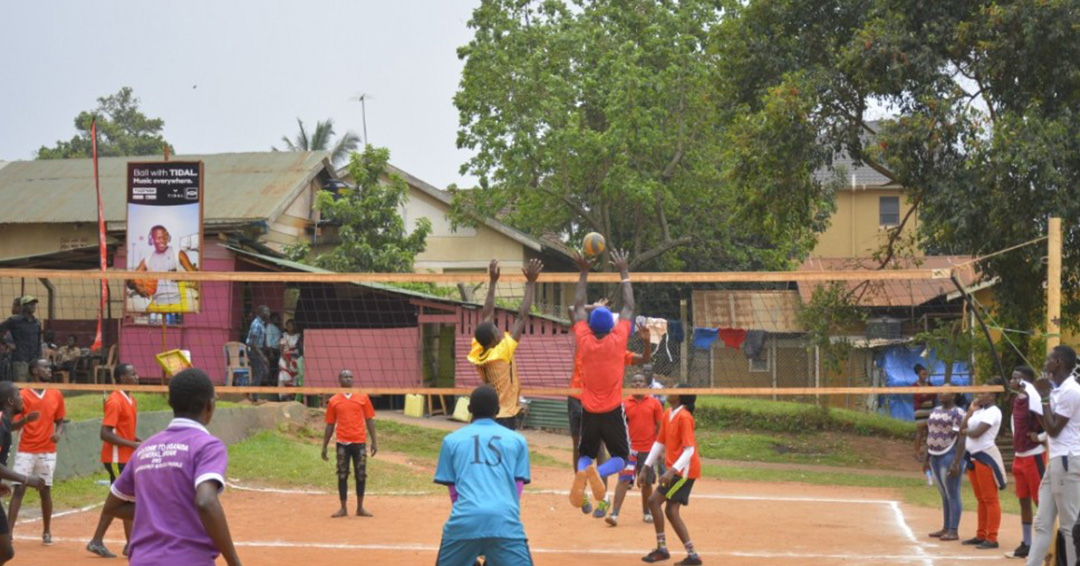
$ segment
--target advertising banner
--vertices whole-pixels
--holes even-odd
[[[154,272],[197,271],[201,266],[203,219],[203,162],[158,162],[128,163],[127,182],[127,265],[129,270]],[[198,282],[145,279],[134,279],[128,282],[125,292],[125,312],[134,315],[149,313],[176,314],[198,312],[200,308],[200,290]]]

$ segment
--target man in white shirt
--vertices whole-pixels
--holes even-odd
[[[1027,566],[1041,566],[1054,537],[1053,528],[1055,519],[1059,520],[1061,532],[1065,538],[1067,564],[1076,564],[1077,551],[1074,539],[1074,526],[1080,513],[1080,385],[1072,376],[1077,360],[1075,350],[1067,346],[1057,346],[1051,352],[1044,367],[1044,376],[1036,380],[1035,387],[1041,398],[1041,422],[1049,438],[1049,465],[1039,489],[1039,505],[1035,519],[1033,540],[1027,559]]]

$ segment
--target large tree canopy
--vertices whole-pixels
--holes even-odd
[[[466,62],[455,103],[461,115],[458,145],[476,152],[461,170],[479,178],[478,189],[454,191],[458,220],[494,214],[535,235],[553,234],[575,241],[590,230],[605,234],[611,244],[630,250],[635,268],[668,269],[783,268],[807,254],[832,208],[831,190],[811,175],[826,156],[813,142],[817,132],[802,119],[811,109],[803,98],[780,93],[763,112],[769,117],[743,115],[729,104],[730,91],[717,87],[723,81],[718,56],[707,47],[721,20],[720,1],[590,0],[566,1],[484,0],[469,22],[475,36],[458,54]]]
[[[772,0],[729,3],[712,42],[719,61],[725,91],[760,128],[783,128],[791,118],[769,110],[781,103],[809,110],[798,120],[814,132],[812,145],[830,156],[845,152],[908,188],[909,199],[917,205],[924,248],[931,252],[986,254],[1045,235],[1048,216],[1063,216],[1066,229],[1063,322],[1075,329],[1080,315],[1080,38],[1076,1],[1052,0],[981,1],[957,0]],[[1026,329],[1040,328],[1044,301],[1044,244],[997,256],[980,264],[988,277],[1000,276],[996,290],[1002,322]],[[778,161],[813,164],[816,154],[804,147],[769,144]],[[878,136],[868,136],[870,119],[884,108],[888,116]]]
[[[96,117],[98,125],[98,152],[100,156],[138,156],[162,154],[166,145],[162,132],[165,123],[159,118],[149,118],[139,110],[139,99],[134,96],[132,88],[124,86],[118,93],[98,99],[98,106],[95,110],[82,112],[73,120],[78,133],[68,141],[58,141],[54,147],[41,147],[37,153],[37,159],[88,158],[92,153],[90,132],[92,120]]]

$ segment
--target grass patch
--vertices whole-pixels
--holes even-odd
[[[90,505],[103,503],[109,494],[108,475],[103,471],[92,475],[56,482],[52,488],[52,496],[55,510],[61,510],[71,508],[79,508]],[[39,492],[34,489],[28,489],[24,497],[22,506],[22,510],[40,510],[40,499]],[[26,517],[31,515],[20,512],[20,517]],[[35,511],[32,516],[36,516],[40,513]],[[103,481],[104,485],[97,483]]]
[[[912,505],[941,509],[941,499],[936,487],[927,485],[925,479],[846,473],[733,467],[704,464],[702,468],[703,476],[724,480],[744,482],[763,482],[768,483],[787,482],[802,483],[814,485],[895,489],[899,491],[902,501]],[[1003,513],[1019,514],[1019,502],[1011,490],[999,492]],[[969,484],[964,484],[961,489],[964,511],[973,511],[977,510],[975,498]]]
[[[697,435],[698,446],[703,457],[729,460],[744,461],[841,466],[859,466],[869,463],[866,458],[852,451],[849,445],[842,439],[827,435],[818,434],[814,435],[764,434],[745,432],[719,432],[711,430],[698,430]]]
[[[802,433],[818,431],[846,432],[864,436],[877,436],[896,439],[912,439],[916,430],[913,423],[899,420],[877,414],[865,413],[844,409],[831,409],[804,403],[728,397],[698,397],[695,419],[701,429],[731,429],[791,433]]]
[[[558,459],[547,454],[538,452],[535,450],[530,449],[529,455],[530,459],[530,465],[533,466],[549,467],[554,468],[565,468],[568,464],[568,459]]]
[[[229,447],[229,477],[244,482],[267,484],[278,487],[317,488],[327,490],[336,490],[335,457],[331,452],[329,463],[321,459],[321,445],[310,441],[286,437],[280,433],[264,431],[244,441]],[[374,491],[437,491],[430,473],[413,470],[403,465],[384,461],[376,457],[367,459],[368,471],[367,489]]]
[[[65,407],[67,411],[67,419],[71,421],[82,421],[102,418],[106,396],[94,393],[82,395],[65,397]],[[132,395],[137,400],[139,412],[171,411],[167,401],[167,395],[160,393],[143,393],[137,392]],[[220,400],[216,403],[218,408],[238,407],[239,404]]]
[[[434,464],[437,460],[443,439],[449,431],[434,429],[388,420],[378,420],[376,425],[380,448],[397,453],[404,454]],[[563,467],[565,463],[549,455],[530,449],[530,464],[535,466],[552,467]]]

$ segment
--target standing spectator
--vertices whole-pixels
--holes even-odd
[[[268,351],[266,341],[266,324],[270,316],[269,308],[261,304],[256,310],[256,316],[249,329],[246,341],[249,355],[249,362],[251,366],[253,385],[258,386],[265,386],[269,368],[267,355]],[[252,395],[250,400],[257,401],[257,395]]]
[[[42,541],[46,545],[52,545],[51,522],[53,505],[51,495],[51,488],[56,464],[57,444],[63,432],[66,414],[63,396],[58,389],[21,389],[24,408],[20,420],[13,423],[13,430],[23,429],[15,458],[15,469],[19,474],[38,476],[43,480],[45,486],[40,489],[43,529]],[[16,484],[10,507],[9,530],[14,528],[26,489],[25,484]],[[31,362],[31,374],[35,382],[49,382],[52,378],[51,367],[45,359],[39,359]]]
[[[28,381],[30,374],[29,369],[32,362],[41,358],[41,327],[40,322],[35,316],[38,301],[35,297],[27,295],[20,298],[21,313],[12,316],[0,324],[0,332],[10,332],[14,349],[12,356],[12,370],[15,381]]]
[[[281,319],[279,313],[271,313],[266,328],[266,341],[268,365],[267,385],[272,386],[278,384],[278,376],[280,355],[280,343],[282,335],[281,326]]]
[[[133,453],[141,444],[136,432],[138,410],[136,398],[121,389],[111,393],[104,406],[104,416],[99,434],[102,441],[101,460],[109,476],[110,485],[114,484],[118,476],[122,474]],[[116,558],[104,545],[104,537],[113,520],[112,516],[102,511],[96,530],[86,549],[90,552],[105,558]],[[123,385],[136,385],[139,377],[133,365],[128,363],[119,363],[114,370],[114,382]],[[126,541],[130,542],[132,522],[125,519],[123,523]],[[127,557],[129,548],[125,543],[123,554]]]
[[[1072,375],[1077,359],[1075,350],[1064,345],[1053,348],[1044,366],[1044,376],[1035,381],[1035,387],[1040,396],[1041,422],[1049,437],[1049,464],[1044,479],[1040,484],[1038,498],[1040,503],[1034,521],[1034,536],[1027,559],[1027,566],[1040,566],[1056,536],[1054,529],[1055,519],[1060,523],[1059,531],[1064,537],[1067,564],[1076,564],[1077,552],[1075,542],[1078,538],[1075,526],[1080,508],[1080,385]]]
[[[928,420],[928,431],[927,440],[930,469],[942,499],[943,515],[943,527],[939,530],[928,535],[946,542],[958,540],[958,527],[962,511],[961,486],[963,476],[960,472],[959,467],[953,468],[952,463],[961,459],[963,455],[963,446],[957,444],[961,426],[965,415],[964,411],[956,405],[957,394],[947,393],[938,396],[940,404],[934,408]]]
[[[13,381],[12,364],[12,358],[15,348],[13,339],[9,330],[0,333],[0,381]],[[16,316],[20,314],[22,309],[21,304],[21,297],[15,297],[13,301],[11,309],[11,316]]]
[[[1035,377],[1034,369],[1027,366],[1017,366],[1011,376],[1010,389],[1015,392],[1012,405],[1012,422],[1013,444],[1015,455],[1013,462],[1013,473],[1017,498],[1020,504],[1021,514],[1022,542],[1011,555],[1016,558],[1026,558],[1029,553],[1032,537],[1033,510],[1032,503],[1039,504],[1038,493],[1046,468],[1046,450],[1044,444],[1046,437],[1039,420],[1041,412],[1041,399],[1033,384]]]
[[[981,393],[974,399],[960,428],[960,433],[964,438],[966,454],[964,458],[968,477],[977,501],[978,517],[978,528],[976,537],[963,541],[963,545],[972,545],[979,549],[999,549],[998,535],[1001,519],[1001,509],[998,491],[1007,486],[1003,460],[995,442],[1002,423],[1002,411],[996,406],[997,393]],[[954,460],[950,472],[958,471],[961,463]],[[1000,379],[988,381],[987,385],[1002,385]]]
[[[927,465],[926,443],[927,433],[927,421],[936,403],[936,396],[932,393],[914,394],[914,418],[916,426],[915,453],[916,460],[923,464],[925,472]],[[916,364],[913,369],[917,377],[914,387],[930,387],[929,370],[920,364]]]
[[[301,355],[300,345],[301,336],[296,328],[295,321],[291,319],[285,324],[285,330],[281,338],[279,346],[280,355],[278,367],[278,387],[287,387],[297,385],[296,381],[299,373],[299,359]],[[287,396],[282,395],[282,400],[287,400]]]

